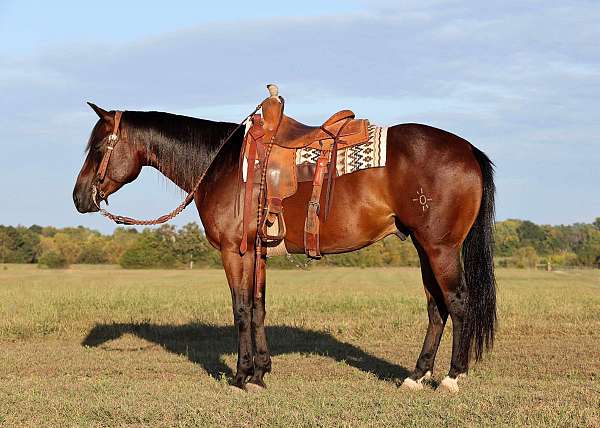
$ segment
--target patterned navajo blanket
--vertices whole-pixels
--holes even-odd
[[[348,148],[338,150],[336,167],[338,176],[370,168],[386,166],[387,134],[388,128],[376,126],[370,124],[368,128],[369,138],[367,142]],[[318,149],[305,148],[296,150],[296,165],[301,165],[305,163],[309,163],[316,164],[319,153]],[[246,181],[248,165],[246,157],[244,157],[243,164],[243,180]],[[246,131],[250,128],[247,126]]]
[[[338,176],[369,168],[385,166],[386,160],[387,127],[380,127],[373,125],[369,125],[368,130],[369,136],[369,140],[362,144],[343,149],[338,150],[336,167]],[[296,151],[296,164],[299,165],[306,162],[316,164],[319,153],[318,149],[304,148]]]

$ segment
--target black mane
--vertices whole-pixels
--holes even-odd
[[[164,171],[168,171],[173,175],[173,179],[185,187],[191,187],[217,154],[222,142],[237,125],[233,123],[212,121],[162,112],[125,111],[122,116],[121,131],[125,133],[129,143],[145,147],[148,153],[155,154],[159,164],[155,166]],[[93,152],[101,151],[101,141],[94,137],[98,126],[97,124],[88,143],[88,150]]]

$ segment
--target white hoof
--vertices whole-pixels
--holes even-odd
[[[438,390],[453,393],[458,393],[459,389],[458,385],[457,378],[451,378],[447,375],[442,381],[439,386]]]
[[[424,389],[423,388],[423,383],[422,385],[423,380],[426,380],[431,378],[431,372],[427,371],[424,376],[417,380],[416,381],[410,378],[406,378],[403,382],[401,386],[404,389],[411,390],[415,391]]]
[[[420,383],[410,378],[406,378],[403,382],[401,386],[401,388],[408,390],[414,390],[412,391],[422,390],[424,386]]]

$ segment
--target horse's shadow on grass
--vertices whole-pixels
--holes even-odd
[[[218,326],[196,323],[181,325],[161,325],[146,323],[114,323],[110,324],[97,324],[82,342],[83,346],[97,347],[128,333],[157,344],[175,354],[182,355],[204,368],[209,375],[216,379],[223,375],[233,377],[232,371],[224,362],[222,356],[233,352],[236,348],[236,332],[232,326]],[[349,365],[365,372],[371,373],[383,380],[400,380],[410,375],[407,369],[370,354],[353,345],[339,341],[328,333],[289,326],[269,326],[267,330],[272,355],[277,355],[295,353],[319,355],[331,358],[339,362],[343,361]]]

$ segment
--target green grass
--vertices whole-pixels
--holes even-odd
[[[427,318],[419,270],[413,269],[331,269],[306,272],[268,270],[268,332],[273,355],[273,373],[266,378],[269,389],[260,394],[234,394],[226,384],[235,368],[235,343],[229,291],[222,271],[127,271],[109,267],[77,266],[60,272],[23,265],[10,265],[0,271],[0,425],[11,426],[207,426],[494,426],[600,426],[600,271],[554,273],[508,270],[498,271],[500,328],[494,352],[472,368],[469,377],[460,381],[461,393],[452,397],[434,390],[435,382],[418,393],[397,388],[407,370],[412,370],[425,333]],[[449,369],[450,328],[446,329],[433,378],[438,382]]]

